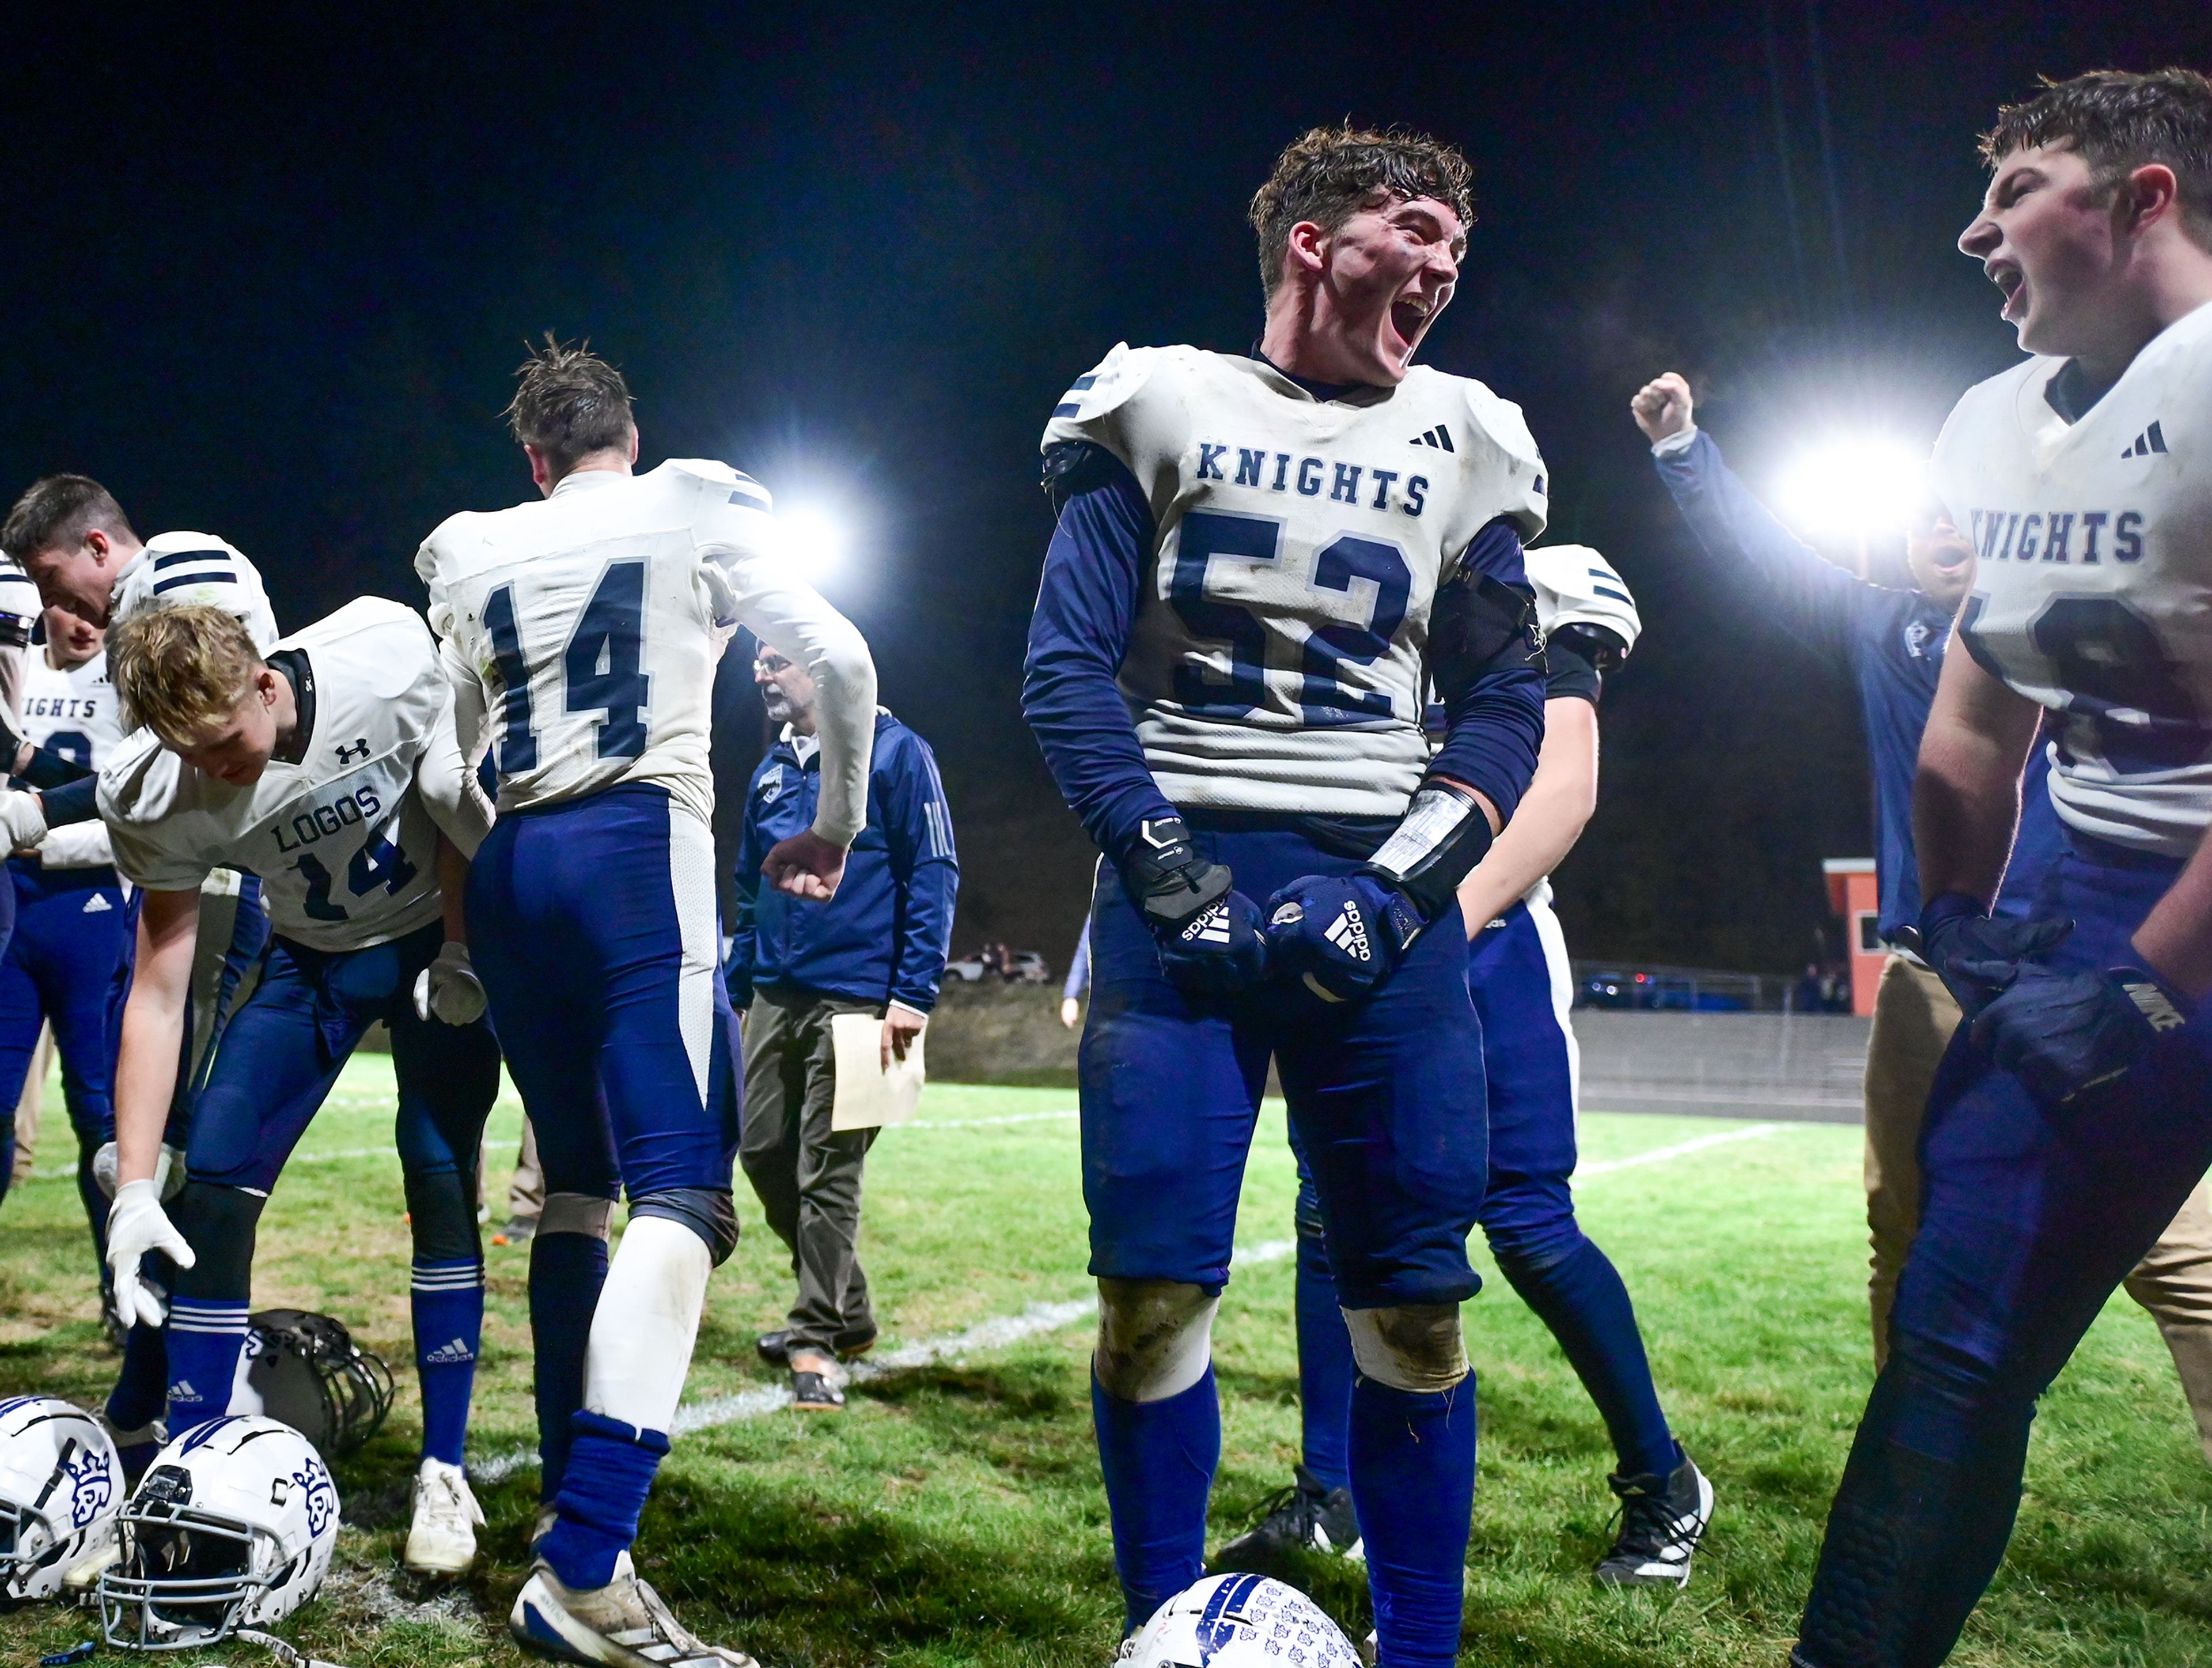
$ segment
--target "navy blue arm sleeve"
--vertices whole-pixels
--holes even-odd
[[[1428,774],[1456,781],[1484,794],[1495,807],[1502,822],[1509,820],[1534,775],[1543,734],[1544,674],[1540,663],[1498,666],[1483,671],[1446,702],[1447,728],[1443,742],[1429,764]],[[1510,522],[1502,518],[1487,524],[1470,544],[1462,558],[1463,566],[1525,592],[1528,587],[1520,538]]]
[[[1654,455],[1654,466],[1701,546],[1717,561],[1740,561],[1752,567],[1770,598],[1780,605],[1782,624],[1820,652],[1848,656],[1856,616],[1883,591],[1838,568],[1789,532],[1728,467],[1716,443],[1700,429],[1689,447],[1680,452]]]
[[[919,736],[904,737],[890,770],[877,777],[884,792],[880,807],[891,870],[897,889],[890,998],[925,1014],[934,1007],[946,962],[958,885],[958,867],[948,805],[931,750]]]
[[[88,768],[40,746],[33,750],[25,769],[19,774],[20,779],[41,790],[52,789],[94,776]]]
[[[98,776],[87,775],[54,788],[41,789],[41,805],[49,829],[97,819],[98,814],[96,799]]]
[[[1143,821],[1176,814],[1149,771],[1116,676],[1134,625],[1140,580],[1152,551],[1153,526],[1148,502],[1124,465],[1099,448],[1088,447],[1082,474],[1063,507],[1048,549],[1028,641],[1023,692],[1023,710],[1062,794],[1095,843],[1117,864],[1124,859]]]

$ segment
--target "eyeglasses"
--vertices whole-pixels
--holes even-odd
[[[752,662],[756,673],[769,676],[775,676],[789,668],[792,663],[782,656],[773,653],[765,653],[757,656]]]

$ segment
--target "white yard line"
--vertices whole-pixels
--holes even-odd
[[[1740,1129],[1715,1133],[1614,1160],[1579,1165],[1572,1179],[1577,1180],[1670,1160],[1733,1142],[1771,1136],[1788,1126],[1771,1123],[1749,1125]]]

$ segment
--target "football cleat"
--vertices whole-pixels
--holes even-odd
[[[1224,1569],[1267,1570],[1279,1567],[1294,1548],[1364,1562],[1364,1547],[1349,1488],[1327,1489],[1303,1464],[1294,1467],[1294,1485],[1273,1497],[1262,1509],[1255,1525],[1222,1547],[1212,1561]]]
[[[1231,1574],[1205,1578],[1166,1602],[1123,1647],[1119,1660],[1127,1668],[1182,1668],[1182,1665],[1204,1664],[1208,1668],[1273,1668],[1287,1662],[1305,1668],[1358,1668],[1360,1657],[1334,1622],[1306,1595],[1280,1581],[1255,1574]]]
[[[1595,1580],[1604,1586],[1686,1585],[1695,1550],[1710,1522],[1715,1499],[1711,1484],[1685,1452],[1680,1464],[1667,1478],[1653,1474],[1608,1476],[1608,1485],[1620,1500],[1620,1530],[1612,1550],[1595,1567]]]
[[[477,1549],[475,1530],[486,1522],[460,1466],[426,1457],[414,1482],[412,1520],[403,1557],[404,1568],[417,1574],[453,1577],[465,1573],[473,1561]]]
[[[636,1575],[629,1553],[617,1556],[612,1581],[605,1587],[583,1592],[567,1588],[544,1563],[537,1563],[520,1592],[509,1618],[510,1635],[523,1651],[545,1659],[626,1668],[760,1668],[754,1659],[740,1652],[705,1643],[682,1626],[650,1586]]]

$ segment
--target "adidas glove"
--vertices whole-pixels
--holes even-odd
[[[482,983],[474,973],[466,945],[448,941],[433,962],[419,973],[412,993],[417,1017],[427,1022],[433,1018],[452,1026],[467,1026],[483,1017],[488,1001]]]
[[[2072,933],[2074,922],[2062,920],[2021,921],[1990,917],[1978,899],[1953,890],[1925,901],[1917,935],[1917,951],[1945,985],[1969,1020],[1980,1014],[2027,964],[2051,951]]]
[[[1267,944],[1269,960],[1279,972],[1295,975],[1313,994],[1331,1003],[1364,1000],[1385,981],[1427,923],[1411,898],[1363,871],[1347,876],[1307,876],[1274,893],[1267,906]]]
[[[2121,1079],[2147,1056],[2159,1034],[2185,1026],[2195,1007],[2191,1000],[2141,966],[2124,965],[2069,975],[2030,965],[2019,969],[2006,990],[1991,1001],[1973,1023],[1971,1039],[2045,1105],[2068,1106],[2084,1093]]]
[[[1231,869],[1200,856],[1180,818],[1145,821],[1123,870],[1124,879],[1156,941],[1164,973],[1186,995],[1205,997],[1231,996],[1260,982],[1267,971],[1267,947],[1257,908],[1249,898],[1234,891]]]
[[[123,1184],[117,1190],[108,1225],[107,1259],[113,1275],[113,1293],[117,1309],[126,1323],[160,1326],[167,1317],[162,1299],[142,1279],[141,1259],[149,1252],[165,1253],[179,1268],[191,1268],[197,1256],[162,1209],[153,1179],[143,1179]]]

